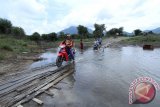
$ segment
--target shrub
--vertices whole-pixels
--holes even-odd
[[[0,60],[2,60],[6,57],[4,55],[0,53]]]
[[[13,51],[12,47],[8,45],[4,45],[0,48],[8,51]]]

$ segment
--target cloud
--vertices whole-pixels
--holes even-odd
[[[119,27],[123,26],[126,31],[132,32],[134,29],[139,28],[143,30],[152,28],[159,27],[160,23],[159,21],[160,17],[160,6],[159,8],[160,1],[158,0],[111,0],[113,1],[107,0],[6,0],[0,2],[0,17],[5,18],[11,20],[14,26],[20,26],[24,28],[27,34],[31,34],[36,31],[42,33],[58,32],[59,31],[70,26],[77,25],[81,24],[93,29],[93,24],[96,23],[102,23],[106,25],[107,29],[108,30],[114,27]]]

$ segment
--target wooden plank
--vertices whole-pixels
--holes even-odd
[[[24,107],[22,105],[18,105],[17,107]]]
[[[56,86],[52,86],[54,89],[61,90],[61,88]]]
[[[51,80],[48,81],[47,79],[46,83],[41,85],[37,87],[32,90],[28,91],[30,92],[20,94],[20,95],[14,97],[13,101],[10,101],[9,106],[13,106],[12,105],[17,102],[19,103],[16,104],[15,107],[20,104],[21,104],[21,101],[20,100],[27,97],[33,93],[37,91],[43,87],[50,82],[51,82]],[[61,72],[58,72],[54,73],[54,75],[52,79],[52,82],[53,81],[60,76]],[[18,101],[19,101],[19,102],[18,102]]]
[[[27,102],[38,95],[44,92],[49,88],[53,86],[55,84],[56,84],[67,76],[71,74],[72,72],[73,74],[73,70],[72,70],[68,72],[58,78],[52,82],[48,84],[42,88],[37,91],[37,92],[32,94],[28,96],[24,99],[15,104],[13,107],[16,107],[16,105],[22,104]]]
[[[54,95],[54,94],[48,91],[45,91],[46,94],[53,97]]]
[[[43,104],[43,101],[40,100],[36,98],[33,98],[32,100],[37,103],[41,105]]]
[[[24,90],[36,84],[35,81],[34,83],[27,85],[26,85],[23,87],[17,89],[15,90],[19,92]]]

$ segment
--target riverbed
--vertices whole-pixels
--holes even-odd
[[[139,77],[143,77],[145,76],[150,77],[155,80],[160,85],[160,49],[158,48],[152,51],[144,50],[140,47],[126,46],[128,47],[114,48],[109,48],[101,49],[98,51],[94,51],[90,48],[82,52],[77,51],[76,55],[75,68],[75,72],[71,75],[58,84],[57,85],[61,90],[50,89],[50,91],[54,93],[54,98],[50,97],[43,94],[38,98],[44,101],[43,107],[131,107],[129,106],[138,107],[159,107],[160,103],[160,94],[158,90],[157,90],[155,98],[151,103],[147,104],[142,104],[130,105],[128,104],[129,100],[128,96],[129,92],[129,88],[132,81]],[[49,52],[47,53],[41,54],[48,57],[47,64],[48,62],[55,60],[57,54]],[[39,106],[32,101],[29,102],[23,106],[29,107]],[[39,63],[44,63],[46,62],[36,62]]]

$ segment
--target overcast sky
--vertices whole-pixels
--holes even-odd
[[[138,28],[142,30],[151,29],[158,27],[160,27],[160,0],[0,0],[0,16],[1,18],[5,18],[11,20],[12,24],[15,26],[19,26],[23,28],[27,34],[31,34],[36,31],[42,34],[43,33],[57,32],[70,26],[76,26],[80,24],[88,27],[92,29],[94,29],[93,25],[96,23],[101,24],[105,24],[108,30],[114,27],[119,27],[123,26],[125,31],[132,32],[133,30]]]

